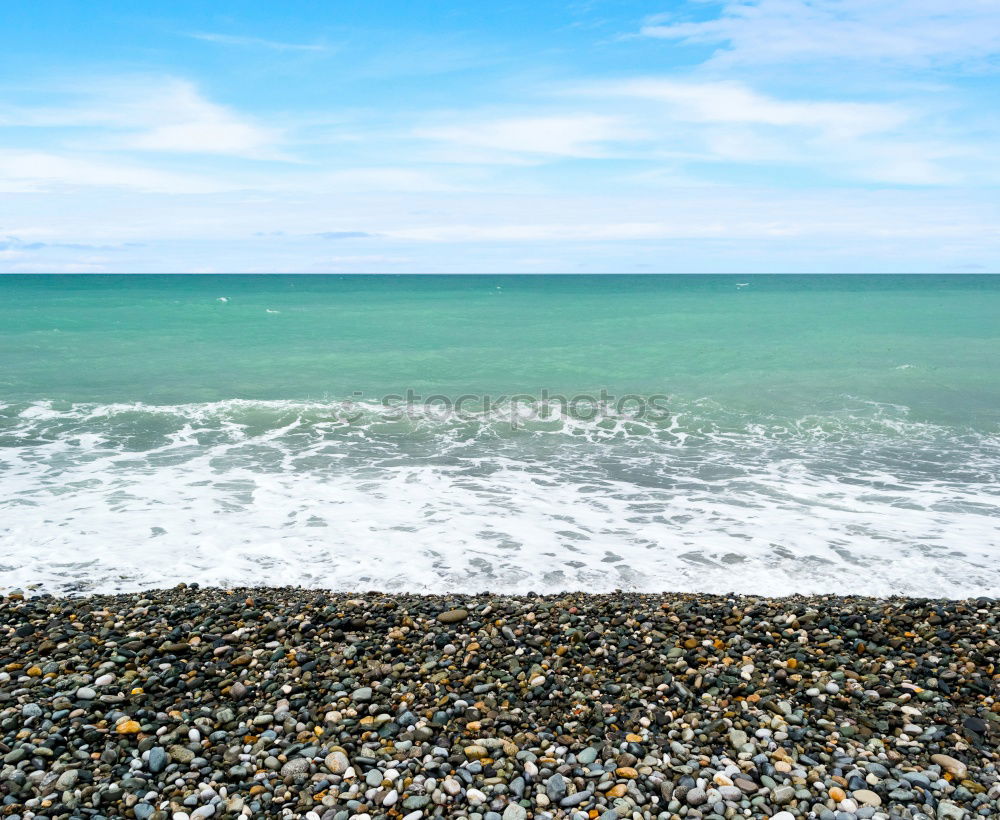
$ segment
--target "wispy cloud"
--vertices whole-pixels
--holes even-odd
[[[405,270],[422,271],[601,270],[625,270],[644,263],[651,270],[930,270],[972,262],[996,269],[998,201],[987,192],[926,190],[863,191],[856,188],[798,191],[726,186],[638,194],[632,189],[606,187],[601,196],[553,193],[503,196],[412,193],[370,193],[343,199],[322,194],[277,196],[154,197],[128,189],[75,194],[76,209],[52,210],[51,199],[0,197],[0,221],[25,242],[116,244],[142,239],[147,248],[105,254],[103,262],[74,249],[0,252],[0,268],[47,270],[64,263],[86,263],[126,271],[162,271],[203,269],[207,258],[220,270],[321,270],[335,264],[372,272],[397,259]],[[313,237],[331,224],[360,224],[380,236],[378,252],[361,239],[358,246]],[[260,231],[284,235],[247,240]],[[550,261],[540,264],[517,261],[541,256]]]
[[[656,78],[638,78],[589,87],[592,93],[649,100],[671,105],[675,115],[689,121],[716,123],[736,123],[784,127],[814,128],[836,137],[848,138],[893,130],[912,117],[903,107],[893,104],[781,99],[761,93],[738,82],[703,82]]]
[[[58,95],[63,99],[60,105],[0,106],[0,122],[9,127],[66,129],[64,135],[93,149],[133,150],[137,151],[229,155],[256,159],[285,160],[290,159],[280,148],[283,137],[282,129],[261,124],[252,118],[206,98],[193,82],[173,77],[135,77],[74,84],[68,91]]]
[[[352,168],[333,170],[315,175],[305,183],[311,187],[320,186],[323,190],[334,193],[395,192],[431,193],[457,191],[462,189],[456,182],[435,170],[401,166],[369,167],[360,165]]]
[[[927,110],[921,111],[899,102],[860,102],[847,100],[795,99],[766,94],[737,81],[707,81],[661,77],[646,77],[596,83],[574,89],[573,93],[596,99],[595,104],[619,104],[624,100],[641,101],[641,110],[632,113],[655,138],[634,147],[631,156],[689,166],[699,163],[795,167],[804,180],[829,177],[858,182],[888,182],[907,185],[941,185],[969,178],[969,167],[982,160],[975,170],[980,179],[992,178],[996,172],[982,147],[928,123]]]
[[[732,0],[722,3],[718,16],[706,20],[688,21],[679,13],[668,13],[649,18],[640,30],[643,36],[719,46],[715,59],[724,63],[768,63],[838,61],[849,64],[864,61],[911,66],[964,66],[975,70],[1000,69],[1000,4],[987,0]],[[706,3],[692,3],[703,14]]]
[[[927,112],[898,101],[879,102],[778,96],[736,81],[647,76],[551,87],[504,109],[493,106],[440,115],[410,114],[416,126],[397,113],[389,126],[376,127],[380,113],[367,112],[373,123],[362,140],[344,143],[336,133],[321,143],[304,143],[286,119],[280,126],[207,98],[193,82],[173,77],[141,77],[89,82],[78,88],[53,92],[42,106],[0,107],[0,123],[28,129],[36,149],[0,149],[0,186],[9,191],[51,189],[53,185],[123,187],[167,193],[207,193],[232,190],[327,192],[336,196],[372,192],[500,192],[510,176],[498,166],[523,166],[528,186],[531,166],[560,163],[646,163],[650,172],[670,168],[673,177],[696,177],[700,167],[796,167],[804,178],[939,186],[969,179],[974,166],[976,183],[995,178],[999,170],[981,145],[927,122]],[[236,169],[213,165],[212,156],[283,162],[283,166],[255,165]],[[288,146],[313,153],[307,162],[289,154]],[[389,166],[366,163],[388,155],[399,163]]]
[[[239,188],[236,184],[222,181],[211,176],[157,169],[119,159],[110,161],[79,154],[0,149],[0,191],[17,192],[32,192],[81,187],[126,188],[153,193],[178,194],[206,194]]]
[[[276,148],[280,138],[280,131],[272,127],[261,126],[227,108],[204,98],[193,84],[175,80],[167,83],[160,89],[149,105],[136,102],[133,107],[145,116],[146,128],[124,138],[124,146],[136,149],[158,151],[225,154],[264,159],[284,158]]]
[[[562,115],[501,117],[473,119],[440,126],[418,128],[414,133],[418,138],[449,143],[464,151],[473,150],[476,161],[485,161],[484,149],[494,153],[493,159],[503,161],[507,154],[541,158],[600,158],[608,155],[608,144],[642,137],[642,132],[619,117],[590,113],[572,113]]]
[[[230,46],[263,48],[278,51],[289,51],[320,52],[331,51],[330,47],[324,44],[312,43],[293,43],[256,37],[203,32],[193,32],[186,35],[192,38],[204,41]]]
[[[15,236],[0,237],[0,251],[37,251],[51,249],[82,250],[114,250],[123,246],[109,245],[99,245],[71,242],[57,242],[27,241]],[[136,243],[127,243],[127,244],[135,247]]]
[[[337,240],[367,238],[374,238],[376,234],[355,230],[353,231],[326,231],[313,234],[321,239]]]
[[[461,118],[415,128],[414,135],[432,146],[422,157],[438,163],[532,166],[569,160],[587,163],[625,161],[674,170],[673,177],[692,175],[699,166],[795,168],[802,181],[839,179],[843,181],[913,185],[941,185],[968,179],[972,165],[978,180],[993,178],[997,172],[982,147],[929,121],[928,112],[896,100],[880,102],[796,97],[768,94],[739,81],[647,76],[585,83],[571,87],[548,89],[548,97],[522,102],[519,109],[544,107],[549,113],[512,113],[507,116],[469,110]]]

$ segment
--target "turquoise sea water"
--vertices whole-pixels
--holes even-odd
[[[298,583],[342,588],[534,590],[640,588],[781,593],[816,591],[966,595],[1000,590],[1000,276],[743,276],[6,276],[0,279],[0,587],[39,582],[52,591],[160,586],[178,581]],[[578,399],[574,412],[554,401],[547,416],[520,394],[540,398],[544,393]],[[463,394],[462,413],[443,411]]]

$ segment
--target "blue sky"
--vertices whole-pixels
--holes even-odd
[[[296,271],[309,272],[1000,271],[1000,5],[994,0],[817,0],[498,2],[121,2],[40,0],[6,7],[0,35],[0,271]]]

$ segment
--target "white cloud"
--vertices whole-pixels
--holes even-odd
[[[326,260],[329,264],[338,266],[349,265],[377,263],[386,264],[405,264],[413,261],[412,257],[396,256],[390,256],[378,254],[368,254],[366,255],[354,255],[331,257]]]
[[[237,156],[254,159],[288,160],[279,147],[284,137],[281,129],[262,125],[230,108],[208,100],[193,83],[175,78],[136,78],[129,80],[79,82],[68,92],[68,103],[61,106],[0,107],[0,122],[9,127],[59,128],[70,129],[74,139],[92,149],[128,150]]]
[[[641,132],[618,117],[589,113],[543,116],[521,116],[494,118],[419,129],[414,134],[420,138],[445,142],[455,145],[461,150],[486,150],[498,154],[501,162],[506,155],[526,155],[544,158],[599,158],[607,155],[609,143],[641,137]],[[485,160],[487,155],[478,155]]]
[[[780,224],[715,217],[707,220],[636,223],[605,222],[585,223],[550,223],[540,222],[494,225],[452,224],[388,231],[385,235],[390,239],[438,243],[531,242],[580,243],[593,242],[760,238],[796,236],[802,233],[800,228]]]
[[[192,38],[225,45],[262,48],[279,51],[303,51],[320,52],[329,50],[328,46],[322,44],[292,43],[248,36],[241,36],[216,33],[196,32],[188,35]]]
[[[529,166],[563,160],[624,160],[671,166],[676,171],[710,163],[718,169],[728,165],[795,168],[800,182],[840,180],[913,185],[937,185],[967,181],[973,166],[979,183],[995,177],[995,169],[981,145],[928,120],[933,109],[896,101],[877,102],[834,99],[794,99],[767,94],[738,81],[661,77],[637,77],[556,90],[547,114],[522,113],[503,116],[469,113],[465,121],[421,127],[414,133],[433,147],[410,158],[419,161],[487,166],[508,165]]]
[[[968,167],[975,166],[978,181],[995,178],[995,167],[982,147],[926,123],[927,113],[896,102],[784,99],[759,92],[740,82],[647,77],[593,84],[577,89],[573,93],[598,100],[597,105],[620,105],[623,100],[642,101],[642,110],[633,114],[656,139],[631,147],[633,155],[684,164],[699,162],[796,167],[802,180],[830,177],[859,181],[915,185],[938,185],[968,180]]]
[[[675,115],[690,121],[712,123],[737,123],[785,127],[802,127],[818,129],[833,137],[848,138],[891,130],[909,120],[909,114],[897,105],[873,103],[783,100],[762,94],[736,82],[699,82],[646,78],[599,86],[595,90],[604,89],[609,95],[631,97],[662,102],[675,107]]]
[[[319,187],[332,193],[378,191],[435,192],[459,190],[459,186],[439,174],[419,169],[396,167],[358,167],[348,169],[323,173],[313,177],[309,184],[314,187]]]
[[[37,151],[0,150],[0,190],[10,192],[48,191],[59,186],[92,186],[129,188],[141,191],[172,194],[204,194],[233,189],[237,186],[202,176],[165,171],[125,162],[96,159],[84,156],[60,154]]]
[[[705,223],[695,226],[687,225],[682,228],[659,223],[629,223],[607,222],[588,224],[573,223],[569,224],[535,222],[497,225],[487,225],[453,224],[396,230],[386,233],[389,238],[429,242],[558,241],[610,241],[676,238],[680,235],[686,238],[720,236],[725,228],[720,224]]]
[[[260,126],[237,114],[230,109],[206,100],[191,83],[173,81],[165,86],[152,100],[134,100],[125,102],[125,106],[141,116],[146,128],[131,136],[124,137],[123,146],[143,150],[220,154],[266,159],[280,158],[275,146],[281,136],[276,129]]]
[[[55,264],[91,262],[75,250],[54,243],[114,244],[118,248],[105,266],[116,271],[172,271],[212,267],[221,270],[324,270],[335,264],[359,271],[385,269],[392,264],[411,271],[627,270],[634,260],[653,270],[929,270],[974,263],[998,270],[1000,203],[990,192],[964,189],[868,190],[848,187],[781,191],[765,187],[665,188],[655,191],[606,185],[597,195],[544,193],[492,196],[486,187],[478,193],[360,192],[344,197],[328,190],[260,197],[234,193],[211,196],[162,197],[129,188],[58,190],[44,197],[0,196],[0,224],[17,235],[41,239],[52,246],[33,255],[7,259],[7,264],[37,270],[54,269]],[[347,225],[380,235],[377,249],[368,243],[342,256],[327,241],[307,234],[330,229],[331,225]],[[546,266],[522,261],[541,256],[553,260]]]
[[[640,32],[646,36],[699,44],[716,44],[722,47],[715,59],[722,62],[758,63],[815,62],[819,60],[864,61],[915,66],[962,65],[980,69],[995,61],[1000,48],[1000,5],[994,0],[728,0],[716,18],[694,22],[679,20],[675,14],[663,14],[650,19]]]

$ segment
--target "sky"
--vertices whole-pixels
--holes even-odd
[[[570,2],[344,1],[40,0],[5,5],[0,33],[0,272],[1000,272],[1000,2],[989,0],[580,0]]]

